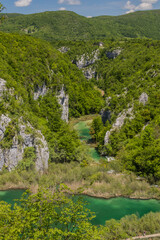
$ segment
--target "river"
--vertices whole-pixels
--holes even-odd
[[[150,200],[139,200],[124,198],[118,198],[106,199],[83,196],[84,200],[88,203],[87,206],[90,210],[96,214],[96,218],[92,220],[92,223],[96,225],[105,224],[105,221],[113,218],[118,220],[125,216],[125,215],[136,214],[140,217],[147,213],[151,212],[160,212],[160,201],[152,199]],[[24,191],[22,190],[12,190],[8,191],[0,191],[0,201],[5,201],[12,204],[14,199],[19,199]],[[81,121],[75,125],[75,129],[77,129],[79,133],[81,139],[86,141],[86,144],[91,138],[91,137],[89,133],[89,128],[88,121],[84,121],[84,122]],[[95,160],[95,161],[99,161],[101,157],[95,148],[89,146],[89,151],[91,155]]]
[[[98,152],[95,147],[92,147],[90,143],[91,142],[90,127],[91,120],[86,120],[88,121],[81,121],[74,125],[74,128],[78,131],[80,139],[83,141],[85,141],[88,146],[88,152],[91,157],[96,161],[94,162],[99,162],[100,159],[105,159],[106,161],[106,158],[102,157]]]

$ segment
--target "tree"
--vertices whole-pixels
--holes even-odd
[[[85,240],[96,239],[102,239],[98,235],[98,228],[93,226],[90,221],[94,216],[85,206],[83,201],[79,198],[75,198],[66,196],[63,192],[67,188],[64,186],[59,188],[53,193],[48,190],[40,191],[36,194],[31,195],[28,191],[22,197],[19,204],[14,204],[13,211],[11,205],[4,202],[0,202],[0,239],[4,239],[7,240],[11,239],[15,240],[32,239],[41,239],[72,240],[72,239],[76,240],[87,239]]]

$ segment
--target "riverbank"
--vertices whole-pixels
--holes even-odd
[[[94,197],[103,198],[107,199],[115,197],[124,197],[138,199],[160,199],[160,188],[152,186],[144,180],[137,180],[137,176],[132,173],[116,173],[108,174],[108,167],[106,163],[93,164],[86,166],[82,166],[78,163],[73,162],[71,163],[66,163],[60,164],[50,163],[48,172],[41,175],[33,171],[29,173],[25,171],[19,173],[16,171],[11,172],[0,175],[0,190],[21,189],[29,189],[33,192],[35,192],[40,188],[55,188],[56,185],[63,183],[69,187],[75,194],[83,194]]]

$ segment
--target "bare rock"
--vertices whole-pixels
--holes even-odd
[[[82,69],[88,67],[90,65],[94,64],[97,59],[98,61],[99,57],[99,50],[97,49],[96,51],[92,52],[91,56],[83,54],[84,55],[80,56],[78,60],[73,61],[74,65],[75,63],[79,69]]]
[[[65,46],[63,46],[59,49],[58,49],[61,53],[65,53],[69,51],[71,49]]]
[[[65,95],[64,86],[62,86],[61,90],[59,94],[58,96],[57,94],[58,103],[61,105],[62,111],[61,119],[67,122],[68,122],[69,116],[69,97],[66,93]]]
[[[40,130],[35,130],[29,123],[25,124],[24,123],[22,119],[23,118],[20,118],[18,126],[19,130],[18,134],[16,131],[15,135],[12,140],[12,146],[8,148],[0,148],[0,170],[2,170],[3,166],[6,166],[8,169],[10,171],[15,168],[18,164],[19,161],[23,160],[23,157],[25,148],[29,147],[33,147],[35,150],[36,154],[36,158],[35,162],[36,170],[39,171],[43,172],[44,170],[48,168],[49,151],[47,142],[42,134]],[[3,115],[1,117],[0,124],[0,128],[2,132],[3,130],[3,136],[4,138],[4,133],[6,128],[11,120],[11,119]],[[26,128],[30,128],[31,129],[31,133],[27,133]],[[21,139],[21,141],[18,140]],[[2,137],[1,140],[3,139]]]
[[[118,48],[112,51],[108,51],[106,52],[106,56],[110,59],[114,59],[121,54],[122,50],[123,49]]]
[[[146,105],[147,101],[148,103],[148,98],[149,98],[147,94],[144,92],[143,92],[139,98],[139,103],[143,103],[141,104]]]
[[[83,73],[87,80],[89,80],[93,78],[95,78],[96,74],[95,70],[91,68],[85,68],[84,70],[83,68]]]
[[[0,78],[0,96],[1,98],[4,92],[5,90],[6,92],[6,81]]]
[[[34,100],[37,100],[41,95],[42,97],[45,96],[48,90],[46,87],[45,83],[42,87],[40,87],[38,86],[35,91],[34,94]]]
[[[128,115],[129,117],[127,118],[131,119],[135,118],[134,117],[132,113],[133,109],[133,107],[130,108],[126,111],[121,112],[118,116],[115,122],[112,126],[111,130],[107,131],[104,139],[104,143],[105,145],[109,143],[109,138],[112,132],[119,129],[123,126],[124,122]]]

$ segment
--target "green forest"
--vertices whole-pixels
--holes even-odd
[[[65,11],[47,12],[27,15],[19,14],[0,14],[1,19],[0,28],[0,168],[0,189],[29,189],[14,205],[4,202],[0,202],[0,239],[4,240],[33,239],[79,240],[125,239],[133,236],[142,235],[145,229],[147,234],[159,233],[160,213],[149,213],[140,218],[136,215],[126,216],[119,220],[107,220],[104,226],[96,226],[91,223],[96,214],[88,209],[86,203],[78,195],[85,194],[90,196],[108,198],[121,196],[129,198],[146,199],[160,199],[160,70],[160,50],[159,17],[160,9],[151,11],[137,12],[115,17],[104,16],[90,18],[83,17],[73,12]],[[88,142],[81,139],[74,127],[75,122],[90,120],[90,132],[91,138]],[[48,152],[47,167],[41,171],[36,170],[37,157],[41,150],[46,148]],[[24,149],[22,159],[14,165],[6,161],[6,156],[14,154],[14,149]],[[88,150],[89,146],[97,150],[102,158],[96,163]],[[64,110],[62,106],[67,98],[66,110],[68,119],[63,119]],[[1,11],[4,6],[0,5]],[[44,146],[45,140],[47,147]]]
[[[119,16],[102,16],[90,18],[87,18],[70,11],[51,11],[40,13],[26,15],[20,14],[7,14],[5,24],[0,26],[0,30],[6,32],[17,32],[21,34],[28,34],[38,38],[44,39],[48,41],[53,42],[59,40],[63,40],[67,41],[74,40],[84,40],[86,41],[94,39],[110,39],[114,38],[118,39],[125,38],[143,38],[160,39],[159,26],[160,28],[160,10],[152,10],[148,11],[139,11],[137,12]]]

